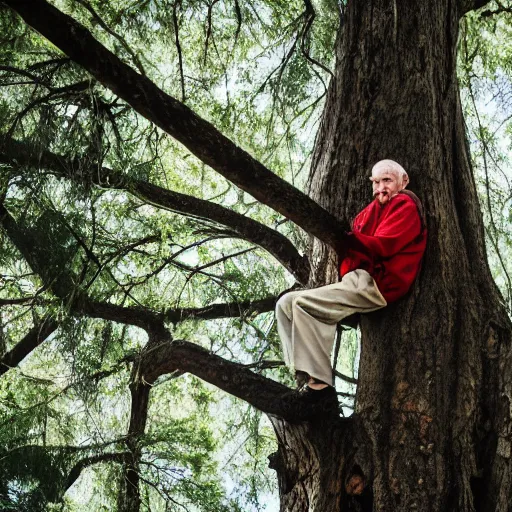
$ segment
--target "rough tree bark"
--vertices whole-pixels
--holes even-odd
[[[162,343],[143,357],[139,374],[135,373],[132,387],[135,409],[147,399],[146,390],[137,386],[169,371],[189,371],[269,413],[277,435],[279,450],[270,460],[278,475],[282,512],[384,511],[465,512],[501,512],[512,509],[507,500],[511,493],[511,325],[486,263],[482,220],[466,141],[455,68],[459,21],[467,10],[483,7],[487,2],[454,0],[348,0],[336,45],[336,65],[315,150],[310,178],[311,196],[326,210],[325,215],[312,202],[298,207],[304,196],[270,177],[267,171],[174,100],[101,49],[83,30],[53,10],[46,12],[43,0],[5,1],[47,37],[142,114],[182,142],[215,169],[325,242],[335,246],[338,234],[328,231],[344,225],[369,199],[368,169],[380,158],[396,158],[410,173],[412,189],[422,198],[427,215],[429,243],[421,275],[406,298],[362,320],[362,349],[356,412],[350,419],[318,417],[313,421],[300,422],[301,412],[279,401],[284,387],[184,342],[170,342],[162,332]],[[335,278],[333,251],[315,240],[311,248],[311,284],[323,284]],[[344,485],[353,474],[360,474],[366,486],[361,496],[347,496]],[[190,137],[191,127],[200,126],[204,136],[218,142],[222,155],[205,140]],[[285,191],[287,207],[277,195],[264,196],[265,182]],[[144,431],[145,415],[141,411],[131,424],[136,437]],[[310,227],[312,211],[319,212],[330,226]],[[136,459],[126,476],[136,487]],[[87,306],[86,313],[106,315],[104,308]],[[88,44],[76,44],[74,32],[81,34]],[[248,174],[241,178],[238,169],[247,163]],[[130,510],[139,510],[136,494]],[[29,11],[32,5],[38,5],[38,13]],[[135,444],[127,448],[137,455]]]
[[[429,2],[376,0],[367,2],[349,1],[337,44],[336,74],[331,84],[311,172],[311,195],[324,207],[343,221],[351,218],[369,200],[368,169],[381,158],[395,158],[410,172],[411,188],[421,196],[428,216],[429,244],[421,275],[408,297],[362,320],[362,347],[356,412],[349,427],[344,425],[345,442],[332,442],[333,451],[324,452],[326,426],[316,431],[276,424],[280,439],[293,439],[283,452],[283,459],[295,451],[281,470],[282,510],[477,511],[510,511],[511,479],[511,412],[510,323],[486,262],[482,220],[466,142],[456,74],[456,50],[460,20],[465,6],[452,0]],[[330,252],[314,247],[311,281],[318,285],[332,278]],[[343,484],[355,468],[366,477],[366,501],[344,496]],[[325,504],[325,493],[335,490],[331,500]],[[328,472],[311,471],[324,465],[330,468]],[[296,455],[297,446],[307,447],[302,455]]]

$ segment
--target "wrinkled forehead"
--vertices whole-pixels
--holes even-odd
[[[373,182],[375,182],[379,181],[384,178],[393,178],[397,180],[398,180],[400,179],[400,175],[396,170],[392,169],[380,168],[382,169],[375,169],[375,167],[372,171],[372,175],[369,179]]]
[[[404,176],[408,176],[405,170],[400,164],[393,160],[389,159],[379,160],[373,167],[372,170],[372,179],[381,179],[382,174],[388,174],[389,177],[394,177],[400,182]]]

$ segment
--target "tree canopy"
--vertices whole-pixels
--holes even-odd
[[[336,249],[346,224],[309,198],[311,156],[335,59],[334,44],[345,15],[345,2],[332,0],[304,1],[91,0],[5,1],[0,9],[0,343],[2,362],[0,369],[0,502],[4,510],[122,510],[135,477],[143,510],[264,510],[275,498],[277,486],[266,457],[276,450],[276,439],[262,411],[294,420],[295,409],[282,410],[276,400],[293,382],[283,363],[273,319],[274,300],[286,289],[307,284],[311,265],[307,250],[311,235]],[[512,188],[510,166],[512,123],[512,5],[495,1],[467,14],[462,21],[458,58],[459,79],[492,268],[510,314],[512,307]],[[357,381],[358,340],[355,331],[339,331],[336,356],[337,386],[345,415],[350,415]]]

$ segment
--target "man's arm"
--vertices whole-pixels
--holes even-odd
[[[396,197],[388,207],[392,209],[387,216],[381,223],[373,236],[363,234],[359,232],[353,232],[348,234],[348,242],[350,247],[380,258],[388,258],[398,253],[414,240],[421,232],[422,226],[417,207],[412,199],[403,197]]]

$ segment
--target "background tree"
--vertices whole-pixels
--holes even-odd
[[[77,506],[66,492],[89,466],[99,468],[105,490],[92,506],[123,510],[196,508],[215,511],[260,506],[256,491],[262,480],[241,471],[240,490],[227,496],[215,471],[214,452],[227,427],[217,426],[209,383],[255,407],[227,418],[232,440],[238,427],[246,432],[255,461],[278,446],[270,464],[277,472],[281,510],[508,511],[511,481],[510,462],[510,274],[503,246],[508,224],[500,219],[510,204],[510,189],[503,166],[502,132],[508,128],[509,48],[498,51],[494,42],[508,32],[509,6],[497,2],[384,0],[312,3],[159,1],[129,2],[6,0],[2,12],[2,318],[2,498],[5,508],[35,510],[67,499],[67,508]],[[420,278],[406,299],[362,320],[360,366],[354,415],[329,419],[299,405],[286,386],[291,379],[282,365],[271,314],[276,295],[293,284],[316,286],[336,279],[335,247],[353,215],[369,200],[368,168],[382,157],[397,159],[410,173],[412,187],[424,201],[429,229],[429,246]],[[494,283],[486,258],[484,225],[470,158],[462,109],[467,110],[482,181],[487,232],[505,300]],[[490,98],[501,107],[501,118],[476,113],[475,105]],[[354,473],[363,477],[365,488],[361,496],[347,495],[345,485]],[[258,410],[269,415],[275,435],[272,441]],[[460,103],[457,55],[460,61],[460,82],[467,92]],[[347,386],[355,380],[338,372]],[[220,394],[220,411],[229,410]]]

